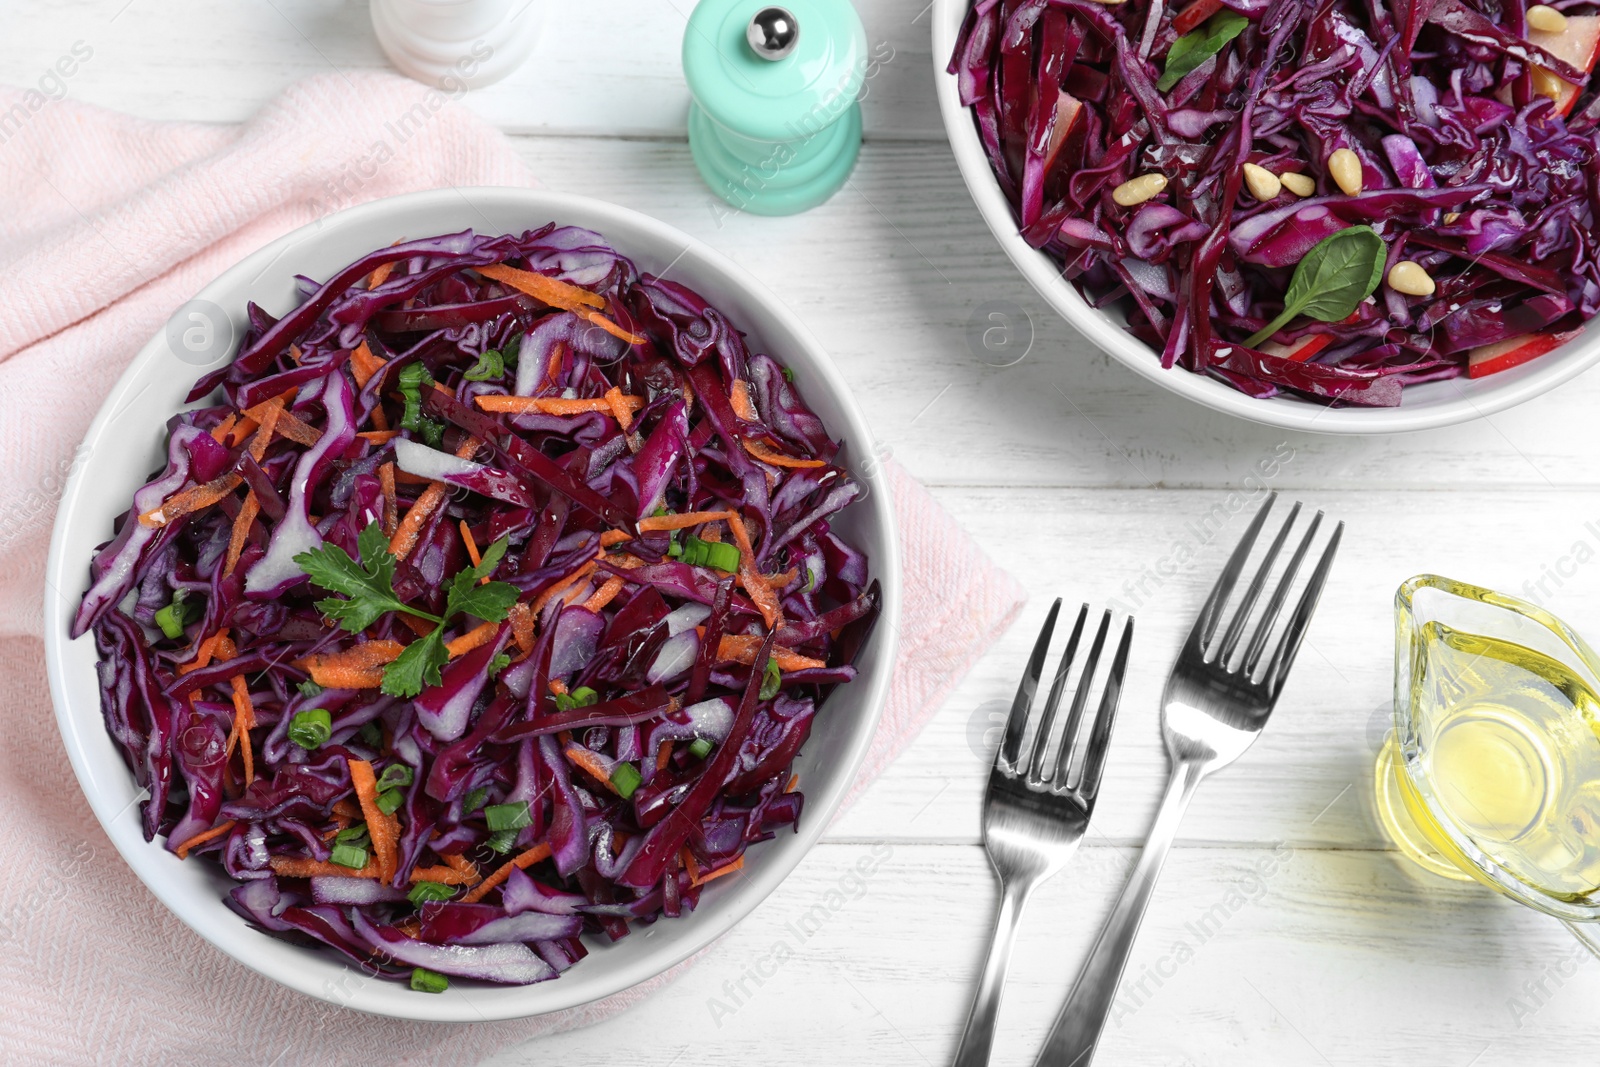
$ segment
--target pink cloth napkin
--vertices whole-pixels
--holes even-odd
[[[43,665],[41,610],[45,551],[55,508],[76,448],[108,390],[138,349],[186,299],[231,264],[272,239],[335,209],[387,195],[452,185],[533,185],[533,179],[500,133],[415,83],[383,74],[317,77],[292,87],[240,129],[149,121],[0,88],[0,115],[28,115],[0,150],[0,448],[0,823],[0,1055],[0,1062],[159,1064],[433,1062],[441,1053],[465,1064],[520,1040],[597,1021],[625,1008],[689,965],[593,1005],[523,1021],[459,1026],[409,1023],[358,1015],[286,990],[231,961],[170,915],[119,860],[79,792],[53,723]],[[882,724],[851,800],[909,744],[964,673],[1021,608],[1022,594],[914,480],[889,463],[875,484],[890,491],[900,520],[905,569],[902,647]],[[399,144],[387,123],[420,104],[430,118]],[[374,166],[380,140],[393,156]]]

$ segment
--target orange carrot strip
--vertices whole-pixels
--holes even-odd
[[[548,681],[548,689],[552,695],[564,695],[568,693],[568,689],[564,680],[557,678],[553,678]]]
[[[540,274],[511,267],[504,264],[491,264],[475,267],[478,273],[512,287],[552,306],[574,310],[578,307],[602,308],[606,305],[603,297],[586,289]]]
[[[741,516],[736,512],[730,512],[728,516],[729,525],[741,553],[739,579],[760,612],[769,629],[776,629],[782,626],[782,611],[776,595],[755,568],[755,553],[746,527]]]
[[[670,762],[673,754],[673,748],[670,740],[664,740],[658,748],[656,759],[656,770],[659,772],[664,770]]]
[[[387,362],[374,354],[364,339],[351,354],[350,362],[352,373],[358,385],[363,388],[367,385],[373,375],[383,368]]]
[[[388,431],[390,428],[387,415],[381,403],[374,405],[370,413],[370,419],[375,429],[379,431]]]
[[[253,748],[249,733],[256,723],[253,705],[249,695],[248,688],[243,675],[236,675],[230,680],[235,716],[233,728],[226,750],[230,757],[236,739],[242,751],[244,774],[244,784],[247,789],[254,782]]]
[[[595,561],[590,561],[565,577],[558,580],[549,587],[537,597],[531,606],[532,613],[536,618],[552,599],[580,580],[588,576],[596,567]]]
[[[446,643],[449,658],[454,659],[493,640],[499,629],[499,623],[486,622]]]
[[[548,843],[542,843],[527,850],[498,868],[462,898],[463,903],[475,903],[504,882],[513,868],[525,869],[533,864],[549,857],[552,851]]]
[[[194,848],[229,832],[236,824],[236,820],[230,819],[220,824],[193,836],[176,847],[175,852],[180,859],[187,859],[188,853]]]
[[[525,602],[518,601],[511,608],[508,614],[514,640],[523,652],[531,652],[534,643],[535,615]]]
[[[614,599],[623,589],[625,582],[622,577],[613,575],[585,601],[583,606],[590,611],[598,613]]]
[[[620,388],[613,385],[604,395],[605,400],[618,423],[621,429],[625,432],[629,429],[633,420],[632,410]]]
[[[234,426],[228,439],[225,443],[232,447],[236,447],[251,436],[258,427],[257,421],[246,417],[241,417]]]
[[[470,560],[474,568],[481,564],[481,556],[468,524],[464,518],[459,524],[459,529]]]
[[[381,445],[400,435],[402,431],[394,430],[375,430],[359,432],[356,436],[377,445]]]
[[[165,525],[184,515],[193,513],[214,505],[238,487],[243,482],[243,477],[235,473],[229,473],[209,482],[182,490],[174,494],[155,508],[139,516],[139,522],[146,527],[157,528]]]
[[[575,743],[565,745],[564,752],[570,762],[587,772],[612,792],[617,792],[610,779],[610,771],[591,751]]]
[[[605,398],[577,399],[492,395],[481,395],[476,398],[477,405],[484,411],[495,413],[519,413],[533,411],[554,415],[571,415],[595,412],[614,414],[620,409],[627,412],[631,422],[631,412],[642,408],[645,404],[642,397],[623,395],[619,394],[619,401],[615,406]]]
[[[703,511],[656,516],[648,516],[637,523],[640,532],[662,531],[675,530],[727,519],[733,514],[727,511]]]
[[[391,260],[378,266],[369,274],[366,287],[369,292],[382,285],[392,273],[399,260]]]
[[[775,466],[802,469],[818,468],[827,465],[824,461],[816,459],[805,459],[789,456],[772,450],[757,442],[745,440],[742,443],[746,451],[756,459]]]
[[[381,684],[384,666],[398,658],[405,648],[399,642],[390,640],[373,640],[356,645],[341,652],[318,654],[306,657],[299,664],[311,674],[313,681],[325,688],[374,688]]]
[[[447,885],[461,885],[468,886],[477,884],[482,878],[475,875],[470,877],[464,872],[452,866],[442,864],[423,868],[414,868],[410,877],[411,882],[427,881]]]
[[[444,501],[448,490],[443,483],[436,482],[429,485],[408,510],[391,538],[390,551],[400,559],[405,559],[414,548],[421,534],[423,525],[432,513]],[[458,458],[470,458],[477,450],[480,442],[470,437],[455,450]]]
[[[235,414],[231,413],[211,431],[211,436],[219,443],[225,443],[231,431],[238,420]]]
[[[224,576],[231,575],[236,566],[253,523],[260,510],[259,502],[254,491],[250,490],[247,494],[233,525],[225,561]]]
[[[759,421],[759,415],[751,397],[749,384],[741,377],[734,380],[730,392],[730,404],[737,416],[746,421],[755,422]]]
[[[724,635],[719,642],[717,653],[719,661],[729,661],[748,665],[753,664],[763,639],[750,635]],[[827,667],[825,661],[804,656],[776,645],[771,652],[773,660],[781,670],[798,670]]]
[[[259,463],[270,445],[276,429],[277,422],[283,410],[283,405],[277,397],[267,402],[249,445],[249,453]]]
[[[398,504],[395,479],[396,469],[394,462],[390,461],[379,466],[378,476],[384,499],[382,526],[384,532],[392,538],[398,528]]]
[[[799,775],[796,773],[791,775],[791,777],[784,791],[785,793],[789,793],[793,792],[799,780]]]
[[[695,886],[702,885],[722,876],[741,870],[744,865],[744,857],[740,856],[730,864],[707,873],[702,874],[696,877],[691,873],[691,884]]]
[[[227,640],[228,629],[224,628],[197,643],[195,658],[189,663],[179,666],[178,670],[179,674],[185,674],[193,670],[202,669],[210,664],[219,643]]]
[[[370,761],[346,759],[354,789],[365,818],[373,848],[373,855],[379,866],[379,880],[385,884],[391,882],[396,871],[398,838],[398,821],[382,812],[377,805],[377,789],[376,778]]]
[[[293,401],[299,388],[293,387],[281,393],[242,411],[242,415],[257,422],[261,422],[265,413],[273,406],[282,407]]]
[[[587,308],[577,308],[572,311],[580,318],[602,328],[607,332],[632,345],[643,344],[646,340],[643,336],[630,332],[603,316],[597,311]]]
[[[467,876],[467,885],[475,885],[482,880],[482,876],[473,863],[464,856],[459,854],[449,854],[442,857],[447,865]]]
[[[692,885],[697,885],[700,877],[700,870],[689,848],[685,847],[680,850],[680,859],[684,867],[690,875]]]
[[[275,431],[280,435],[295,442],[309,447],[317,444],[321,436],[321,431],[309,425],[285,409],[278,415]]]
[[[282,877],[303,878],[323,876],[378,879],[378,865],[376,860],[370,858],[365,866],[359,869],[348,868],[341,865],[304,858],[284,856],[271,856],[268,861],[274,873]]]
[[[633,539],[632,535],[622,530],[608,530],[601,533],[600,544],[602,548],[609,548],[613,546]]]

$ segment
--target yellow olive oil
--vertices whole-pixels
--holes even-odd
[[[1600,886],[1600,697],[1568,667],[1538,651],[1501,639],[1456,631],[1432,620],[1422,624],[1413,647],[1410,732],[1403,757],[1414,761],[1413,775],[1429,783],[1434,803],[1431,809],[1400,767],[1395,767],[1399,795],[1409,819],[1440,853],[1468,871],[1472,865],[1451,843],[1438,822],[1446,819],[1499,867],[1530,886],[1558,898],[1577,901]],[[1390,826],[1398,839],[1405,835],[1400,827]]]

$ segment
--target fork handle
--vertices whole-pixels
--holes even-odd
[[[1104,1027],[1149,900],[1180,823],[1204,772],[1200,764],[1184,761],[1175,764],[1152,830],[1139,860],[1083,966],[1036,1060],[1036,1067],[1088,1067]]]
[[[988,954],[952,1067],[985,1067],[989,1060],[1001,996],[1016,933],[1025,904],[1035,885],[1033,880],[1017,879],[1002,879],[1002,894]]]

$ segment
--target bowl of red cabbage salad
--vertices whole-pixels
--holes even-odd
[[[749,847],[799,825],[805,796],[791,767],[830,689],[848,681],[881,602],[864,556],[829,525],[862,491],[780,362],[747,346],[739,329],[686,285],[640,272],[593,231],[551,224],[519,235],[452,234],[400,243],[362,257],[323,283],[302,279],[300,304],[279,319],[253,304],[236,358],[194,385],[190,408],[168,422],[167,465],[137,491],[112,540],[100,547],[70,633],[94,635],[105,725],[142,789],[142,831],[191,863],[214,864],[236,882],[225,902],[257,929],[292,942],[327,946],[374,974],[439,993],[454,977],[517,985],[553,978],[585,956],[584,935],[620,940],[637,924],[685,915],[716,879],[742,870]]]
[[[1600,306],[1600,269],[1595,256],[1596,143],[1600,104],[1588,81],[1600,49],[1600,18],[1593,5],[1447,0],[1360,4],[1344,0],[1193,0],[1169,6],[1158,0],[979,0],[968,9],[948,65],[1022,238],[1049,256],[1092,306],[1118,308],[1163,366],[1206,375],[1254,398],[1286,394],[1338,405],[1395,406],[1410,383],[1493,374],[1538,358],[1572,338]]]

